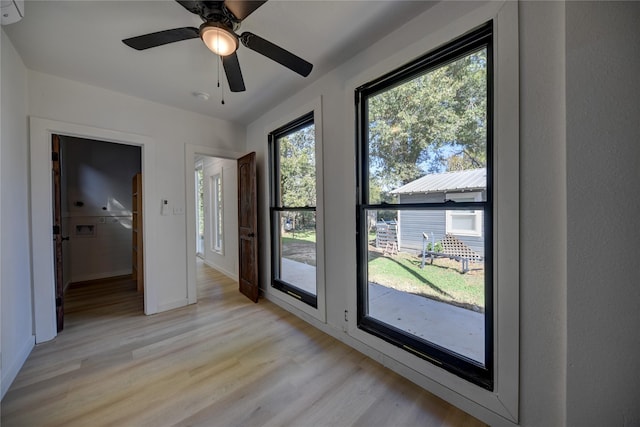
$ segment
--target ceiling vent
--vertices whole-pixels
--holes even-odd
[[[6,25],[14,23],[19,21],[23,18],[24,14],[24,0],[1,0],[1,7],[0,20],[2,25]]]

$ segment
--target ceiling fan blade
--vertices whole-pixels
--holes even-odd
[[[181,27],[152,33],[122,40],[127,45],[137,50],[143,50],[171,43],[194,38],[199,38],[199,29],[192,27]]]
[[[245,87],[241,70],[237,55],[235,52],[233,54],[226,56],[221,57],[223,66],[231,92],[242,92],[246,90]]]
[[[236,0],[225,0],[224,3],[227,9],[239,20],[243,20],[252,13],[263,4],[268,0],[258,1]]]
[[[301,58],[270,42],[250,32],[244,32],[240,37],[242,44],[248,48],[253,50],[279,63],[304,77],[309,75],[313,67],[313,65]]]
[[[192,13],[199,15],[201,10],[201,6],[199,1],[192,1],[176,0],[177,4],[178,3],[182,6],[187,10]]]
[[[186,10],[199,16],[205,21],[212,20],[214,15],[222,13],[222,6],[225,1],[193,0],[176,0],[176,2],[183,6]]]

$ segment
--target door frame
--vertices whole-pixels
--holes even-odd
[[[185,191],[186,197],[185,201],[186,229],[186,240],[187,290],[187,296],[188,304],[193,304],[197,302],[196,257],[195,246],[196,248],[195,199],[195,181],[193,177],[193,173],[195,166],[195,156],[198,155],[236,160],[248,153],[244,152],[239,152],[206,146],[190,144],[185,144]]]
[[[143,176],[143,194],[147,195],[143,201],[145,211],[150,212],[154,207],[151,199],[155,193],[155,140],[146,136],[34,117],[30,117],[30,153],[31,205],[30,210],[34,325],[36,343],[48,341],[56,337],[54,258],[51,241],[53,221],[51,213],[53,208],[51,165],[51,139],[53,134],[82,138],[141,147],[141,164]],[[150,278],[154,273],[148,269],[149,261],[155,257],[155,218],[149,215],[143,226],[143,234],[147,249],[144,254],[145,277]],[[145,314],[152,314],[158,312],[157,291],[152,284],[153,280],[147,280],[145,284],[144,300]]]

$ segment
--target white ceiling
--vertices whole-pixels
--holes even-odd
[[[26,0],[25,17],[17,23],[2,27],[30,69],[63,77],[183,109],[244,124],[250,123],[273,105],[305,86],[428,8],[434,3],[427,1],[403,1],[399,0],[351,1],[270,0],[245,19],[237,32],[250,31],[284,48],[314,64],[310,77],[304,78],[265,57],[241,45],[237,52],[247,91],[240,93],[224,92],[225,105],[221,105],[221,92],[217,85],[219,60],[197,38],[138,52],[122,44],[122,39],[171,28],[200,25],[202,20],[172,0],[120,1],[86,0],[82,1]],[[192,95],[199,91],[211,93],[211,98],[205,102]],[[225,78],[220,66],[220,77]]]

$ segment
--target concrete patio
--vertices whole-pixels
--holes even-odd
[[[484,363],[484,314],[451,305],[383,286],[379,284],[369,283],[369,314],[379,320],[392,326],[410,333],[420,338],[448,349],[480,363]],[[282,263],[282,279],[312,294],[316,294],[315,267],[310,265],[283,258]]]

